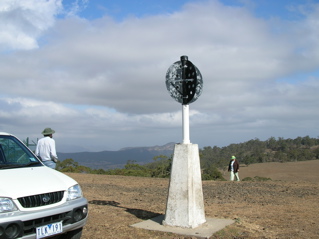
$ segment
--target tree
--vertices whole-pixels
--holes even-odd
[[[209,164],[207,160],[202,166],[202,180],[225,180],[222,175],[222,173],[218,170],[216,166],[212,164]]]
[[[145,166],[150,169],[151,173],[151,177],[154,177],[165,178],[170,176],[171,167],[172,161],[172,157],[174,156],[168,157],[164,155],[158,155],[160,156],[156,156],[153,158],[154,162],[152,163],[146,164]]]
[[[56,168],[56,170],[63,172],[75,172],[75,170],[79,165],[78,163],[73,160],[74,159],[68,158],[70,159],[66,159],[63,161],[58,161]]]
[[[150,175],[150,173],[148,169],[144,166],[137,164],[136,161],[128,160],[128,161],[124,168],[123,172],[125,176],[132,176],[149,177]]]

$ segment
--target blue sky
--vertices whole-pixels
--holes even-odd
[[[121,21],[126,18],[131,16],[134,17],[145,17],[158,14],[167,14],[172,13],[181,9],[184,4],[191,1],[184,0],[180,0],[172,1],[167,0],[157,1],[153,0],[133,1],[125,0],[115,1],[111,1],[95,0],[97,1],[83,2],[79,2],[80,7],[84,11],[79,12],[79,16],[91,20],[103,17],[104,15],[110,16],[117,21]]]
[[[56,130],[55,137],[58,151],[65,152],[116,150],[126,147],[151,146],[182,141],[182,106],[171,98],[165,87],[165,76],[169,66],[186,54],[202,73],[204,85],[203,92],[196,102],[190,104],[190,141],[201,146],[224,146],[256,138],[266,140],[271,137],[295,138],[301,136],[318,137],[319,99],[319,1],[315,0],[173,0],[114,1],[90,0],[26,0],[22,1],[2,0],[0,7],[0,131],[12,133],[23,139],[28,137],[33,140],[41,137],[42,130],[47,126]]]
[[[173,14],[173,13],[181,10],[186,3],[200,3],[206,1],[196,0],[177,0],[173,1],[167,0],[158,1],[154,0],[132,1],[126,0],[113,1],[97,0],[93,1],[78,1],[77,4],[79,10],[77,15],[83,18],[92,20],[100,18],[106,15],[111,17],[117,21],[122,21],[126,18],[131,17],[145,17],[160,14]],[[309,8],[317,1],[294,0],[283,0],[279,1],[271,0],[258,0],[252,1],[242,0],[220,0],[220,2],[226,6],[233,7],[247,7],[256,17],[268,19],[274,17],[289,20],[298,20],[304,17],[304,14],[297,9],[302,7],[306,11],[311,11]],[[65,7],[68,9],[74,7],[74,1],[68,1],[64,1]]]

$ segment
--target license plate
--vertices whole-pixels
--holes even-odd
[[[39,227],[36,228],[37,239],[43,238],[46,237],[57,234],[62,233],[63,230],[62,221],[60,222],[54,223]]]

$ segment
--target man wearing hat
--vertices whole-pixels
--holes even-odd
[[[231,160],[229,164],[228,170],[230,173],[230,180],[233,181],[234,181],[234,180],[236,176],[236,181],[240,181],[238,173],[239,169],[239,165],[238,161],[237,161],[235,156],[233,156],[232,155]]]
[[[53,129],[49,128],[45,128],[42,133],[44,137],[39,140],[38,141],[36,148],[35,154],[42,160],[43,164],[44,164],[49,167],[55,169],[58,157],[56,152],[55,141],[52,137],[55,132]]]

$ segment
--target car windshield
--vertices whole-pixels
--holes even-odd
[[[0,170],[3,169],[13,168],[37,166],[43,166],[35,155],[21,142],[16,138],[14,136],[0,135]]]

